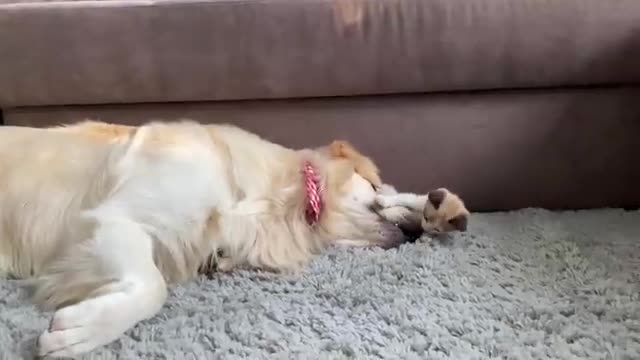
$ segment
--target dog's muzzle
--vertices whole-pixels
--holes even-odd
[[[415,236],[412,240],[412,235],[404,232],[404,231],[394,224],[389,222],[382,222],[379,230],[382,240],[382,244],[379,245],[383,248],[388,249],[393,248],[410,241],[415,241]]]

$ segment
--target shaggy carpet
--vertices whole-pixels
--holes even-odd
[[[93,359],[504,359],[640,359],[640,212],[605,210],[556,213],[542,210],[531,209],[517,212],[473,215],[469,232],[427,242],[422,241],[391,250],[333,249],[315,259],[302,274],[283,276],[248,271],[199,279],[193,283],[172,289],[170,299],[159,315],[137,326],[118,341],[84,358]],[[0,285],[0,359],[33,358],[35,338],[48,324],[49,314],[38,314],[11,281],[1,280]]]

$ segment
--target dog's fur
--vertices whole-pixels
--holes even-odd
[[[372,159],[364,155],[359,151],[350,143],[344,140],[336,140],[327,146],[327,150],[330,156],[335,159],[345,159],[354,164],[354,168],[357,173],[371,183],[374,188],[378,191],[384,185],[379,175],[379,169],[372,160]]]
[[[267,141],[251,133],[229,125],[202,125],[188,120],[174,123],[152,123],[139,127],[133,127],[90,122],[50,129],[0,127],[0,271],[25,279],[32,286],[35,301],[42,306],[56,310],[50,328],[39,337],[40,355],[72,356],[113,341],[136,323],[157,313],[165,301],[167,284],[188,280],[194,276],[202,265],[221,251],[225,254],[226,267],[245,265],[270,270],[295,270],[326,245],[333,243],[362,246],[393,246],[405,240],[402,233],[373,210],[376,189],[380,184],[375,165],[346,142],[341,148],[356,151],[347,157],[335,153],[336,145],[315,149],[292,150]],[[323,209],[318,223],[310,226],[304,215],[307,204],[302,168],[305,161],[313,163],[323,190]]]

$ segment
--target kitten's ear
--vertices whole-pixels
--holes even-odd
[[[438,189],[428,192],[427,196],[428,200],[436,210],[440,207],[444,200],[446,196],[446,191],[442,189]]]
[[[461,214],[447,221],[457,230],[463,232],[467,230],[468,220],[468,216],[465,214]]]

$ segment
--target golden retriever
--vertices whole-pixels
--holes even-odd
[[[401,231],[374,211],[376,188],[381,185],[375,165],[347,143],[312,149],[289,149],[231,125],[204,125],[187,120],[170,123],[152,122],[138,128],[94,122],[45,129],[0,127],[0,271],[24,279],[33,289],[34,301],[55,311],[50,327],[39,337],[39,354],[53,357],[74,356],[111,342],[141,320],[154,316],[164,304],[167,294],[167,285],[193,278],[204,263],[221,252],[225,255],[220,264],[225,270],[242,265],[276,271],[295,270],[326,245],[334,243],[362,246],[395,246],[405,240]],[[342,157],[344,150],[355,152]]]

